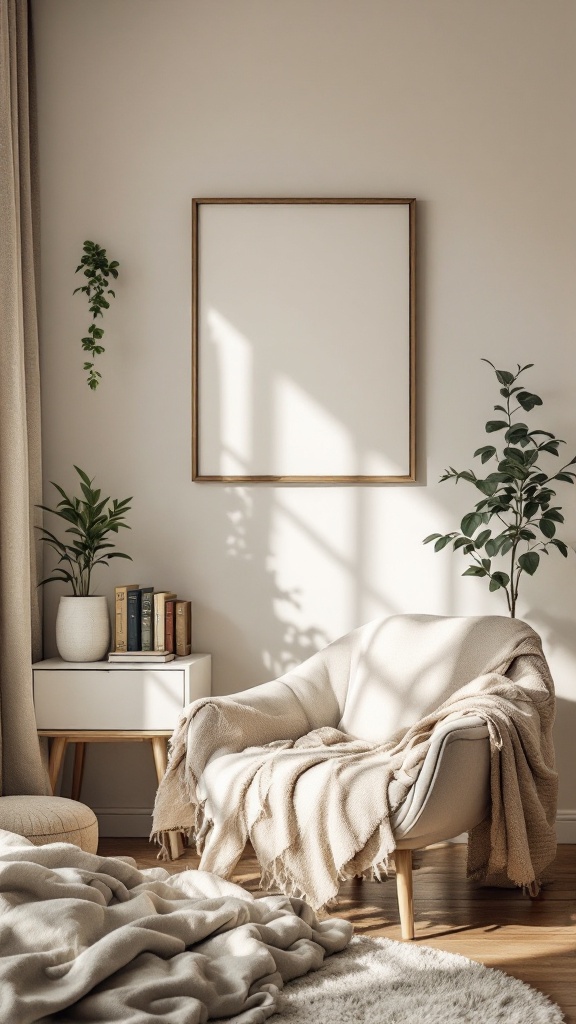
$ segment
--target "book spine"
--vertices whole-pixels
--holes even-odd
[[[115,651],[123,652],[127,651],[127,587],[115,587],[115,615],[114,646]]]
[[[142,588],[141,618],[141,651],[153,651],[154,647],[154,632],[153,628],[154,622],[153,595],[153,588]]]
[[[187,601],[177,601],[175,605],[176,631],[175,652],[178,657],[187,656],[191,653],[191,602]]]
[[[127,652],[128,626],[127,599],[128,593],[139,588],[137,584],[132,584],[115,587],[114,628],[114,651],[121,652]]]
[[[165,594],[159,593],[154,595],[154,650],[159,651],[164,651],[165,635]]]
[[[170,599],[176,600],[177,594],[172,592],[162,591],[154,594],[154,650],[159,651],[165,651],[165,609],[166,601]]]
[[[137,651],[141,650],[141,605],[142,591],[139,589],[128,591],[127,600],[127,615],[128,619],[127,628],[127,651]]]
[[[165,610],[165,650],[170,653],[174,653],[175,649],[175,602],[172,598],[166,601]]]

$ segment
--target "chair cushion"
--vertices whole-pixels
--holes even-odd
[[[86,852],[96,853],[98,845],[98,824],[94,812],[82,803],[58,796],[8,796],[0,797],[0,828],[29,839],[34,845],[38,846],[50,843],[63,842],[74,844]]]

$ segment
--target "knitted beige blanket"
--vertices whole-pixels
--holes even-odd
[[[542,871],[555,858],[556,777],[552,739],[554,698],[552,682],[537,633],[521,622],[493,616],[484,630],[485,670],[466,680],[466,649],[458,650],[457,688],[436,709],[385,742],[364,741],[329,724],[309,729],[326,684],[326,662],[322,651],[293,674],[233,697],[202,699],[188,706],[172,738],[169,767],[157,793],[153,831],[167,857],[166,833],[175,830],[194,835],[204,868],[229,878],[248,841],[252,843],[261,868],[263,886],[303,897],[317,910],[335,897],[342,879],[385,872],[395,845],[390,819],[413,785],[430,745],[433,730],[440,722],[470,714],[486,720],[491,747],[491,817],[469,834],[468,873],[473,879],[510,882],[537,890]],[[363,627],[340,641],[337,653],[348,690],[353,689],[357,651],[368,627]],[[462,620],[430,620],[440,622],[448,659],[450,640],[462,644]],[[413,634],[409,615],[402,621],[406,645]],[[386,642],[371,655],[386,661]],[[315,702],[307,707],[302,695],[315,692]],[[347,665],[341,660],[347,644],[350,649]],[[477,647],[469,664],[479,665]]]

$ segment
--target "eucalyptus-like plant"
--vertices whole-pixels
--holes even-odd
[[[97,317],[103,317],[103,310],[108,309],[110,304],[105,295],[115,297],[115,293],[109,286],[109,276],[117,280],[119,261],[109,261],[105,250],[96,243],[86,240],[83,246],[84,254],[75,272],[83,271],[87,280],[86,284],[75,289],[73,294],[79,291],[86,294],[92,319],[86,336],[81,339],[83,350],[95,356],[100,355],[106,350],[100,343],[104,334],[104,329],[96,325]],[[94,367],[94,363],[87,361],[83,365],[83,369],[88,371],[87,384],[93,391],[98,387],[101,375]]]
[[[497,369],[488,359],[482,359],[493,368],[505,403],[495,405],[494,410],[502,414],[501,418],[487,421],[485,430],[490,434],[504,432],[500,450],[492,444],[482,446],[473,453],[483,465],[496,460],[496,469],[483,478],[471,470],[458,471],[450,466],[439,481],[464,480],[474,486],[483,496],[462,519],[459,530],[444,535],[437,533],[428,536],[422,543],[433,543],[436,553],[451,543],[453,550],[459,550],[473,561],[462,575],[487,578],[490,591],[505,590],[510,617],[515,617],[521,574],[534,575],[539,566],[541,553],[548,555],[551,546],[556,547],[565,558],[568,554],[567,544],[556,536],[557,524],[565,522],[561,507],[554,503],[556,482],[575,483],[576,474],[568,468],[576,463],[576,456],[554,473],[549,473],[540,467],[541,455],[559,456],[559,446],[566,443],[547,430],[531,430],[524,422],[514,419],[518,413],[531,411],[542,404],[542,399],[517,383],[520,376],[535,364],[518,365],[516,373]],[[492,560],[497,556],[508,558],[507,572],[494,567]]]
[[[58,563],[51,576],[41,581],[40,585],[57,581],[70,583],[74,596],[90,596],[92,570],[98,565],[108,566],[111,558],[122,558],[131,560],[131,556],[117,551],[110,551],[115,545],[108,539],[111,533],[118,534],[120,528],[131,529],[124,521],[125,515],[130,509],[131,497],[120,501],[114,499],[111,504],[109,496],[101,500],[101,490],[92,488],[93,482],[83,470],[74,466],[80,478],[80,485],[83,497],[68,496],[60,485],[51,483],[62,497],[55,509],[42,505],[37,506],[70,524],[64,533],[72,535],[71,543],[62,542],[51,532],[41,526],[42,540],[58,554]]]

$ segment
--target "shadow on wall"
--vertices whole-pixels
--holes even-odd
[[[269,541],[272,510],[272,494],[268,496],[266,502],[267,528],[262,528],[262,501],[259,502],[260,522],[256,523],[250,498],[245,488],[226,488],[224,506],[227,527],[226,550],[230,566],[229,572],[240,579],[246,595],[258,594],[258,632],[266,638],[266,646],[260,653],[261,660],[270,678],[281,675],[327,645],[331,639],[319,626],[299,627],[295,621],[301,608],[300,591],[296,588],[288,589],[280,585],[278,571],[273,567]],[[263,613],[267,616],[267,623],[261,623]]]

